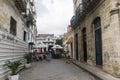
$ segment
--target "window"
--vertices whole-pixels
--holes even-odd
[[[27,32],[25,31],[24,30],[23,39],[25,42],[26,40]]]
[[[14,35],[15,37],[16,35],[16,25],[17,23],[15,19],[14,20],[12,16],[10,22],[10,34]]]

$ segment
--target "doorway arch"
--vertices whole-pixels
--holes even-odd
[[[101,26],[101,21],[100,17],[98,17],[94,19],[93,23],[94,35],[95,44],[95,48],[96,62],[97,67],[98,66],[102,66],[103,65],[102,54],[102,39]]]

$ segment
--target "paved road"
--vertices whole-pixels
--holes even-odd
[[[96,79],[91,75],[79,68],[73,64],[72,63],[70,64],[66,64],[64,60],[58,60],[60,59],[56,60],[54,58],[51,62],[43,61],[33,63],[31,68],[29,69],[27,69],[21,72],[20,75],[20,80],[99,80],[97,79]]]

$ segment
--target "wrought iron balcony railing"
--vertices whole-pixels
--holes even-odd
[[[101,0],[85,0],[84,3],[84,8],[86,12],[88,12],[94,9]]]
[[[80,22],[84,17],[82,16],[84,15],[83,12],[82,4],[78,4],[80,5],[76,8],[75,12],[75,16],[72,17],[70,23],[71,21],[71,27],[73,28],[77,28],[75,27],[79,26]]]
[[[78,4],[80,5],[76,8],[75,12],[76,18],[78,18],[82,15],[83,9],[82,8],[82,4]]]
[[[75,16],[72,17],[70,23],[71,21],[71,27],[74,29],[79,26],[80,22],[85,18],[86,14],[94,9],[98,4],[101,0],[83,0],[83,3],[82,4],[78,4],[80,5],[76,8],[75,12]]]
[[[71,26],[73,29],[77,27],[78,26],[78,22],[76,16],[73,16],[71,19],[70,24],[71,22]]]
[[[19,11],[20,13],[25,12],[26,12],[26,8],[27,4],[26,0],[14,0],[15,4],[15,5]]]

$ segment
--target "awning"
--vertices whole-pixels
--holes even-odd
[[[51,48],[56,49],[63,49],[63,47],[59,45],[55,45]]]

